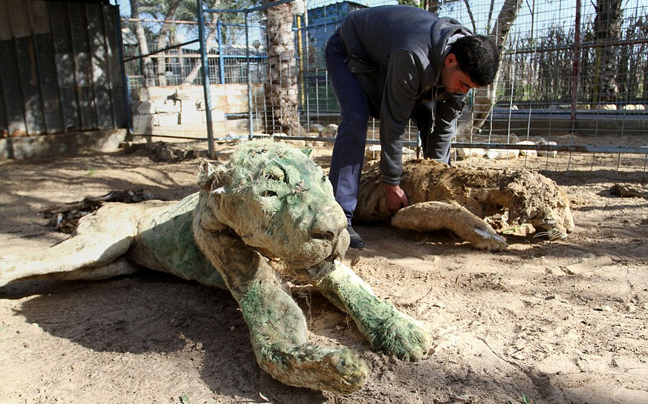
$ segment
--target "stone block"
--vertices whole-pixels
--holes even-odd
[[[153,126],[157,126],[157,115],[145,114],[137,114],[132,116],[132,129],[134,133],[141,134],[151,133]]]
[[[179,125],[179,113],[159,113],[158,115],[157,113],[158,119],[158,126],[162,127],[175,126]]]
[[[139,103],[135,109],[135,113],[141,115],[151,114],[155,114],[156,113],[156,109],[155,104],[149,101],[144,101]]]
[[[532,157],[537,157],[537,152],[536,150],[526,149],[520,149],[520,154],[521,156]],[[516,143],[516,144],[521,145],[535,145],[535,143],[531,141],[521,141]]]
[[[457,153],[460,158],[481,157],[485,157],[483,156],[487,153],[486,152],[483,148],[457,148]]]

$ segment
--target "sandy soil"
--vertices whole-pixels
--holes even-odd
[[[510,248],[501,254],[478,251],[446,233],[418,234],[380,226],[356,226],[368,245],[364,250],[349,250],[345,260],[381,296],[424,323],[434,335],[436,353],[417,363],[402,362],[372,351],[351,322],[320,295],[303,289],[295,291],[295,298],[306,312],[313,339],[330,344],[342,343],[357,349],[372,365],[371,379],[363,390],[347,396],[289,387],[273,380],[256,366],[243,319],[229,293],[153,272],[96,282],[27,282],[10,284],[0,294],[0,403],[305,403],[533,403],[648,404],[648,199],[618,197],[609,192],[614,183],[625,183],[645,193],[645,169],[641,160],[629,162],[613,157],[603,164],[600,157],[562,155],[552,158],[520,158],[489,165],[533,165],[566,189],[572,200],[576,229],[567,240],[551,243],[523,237],[509,237]],[[0,164],[0,251],[2,255],[28,252],[47,247],[67,237],[50,229],[39,211],[49,206],[140,186],[157,198],[175,200],[195,191],[196,160],[158,164],[144,155],[120,153],[8,162]],[[315,161],[325,166],[328,162],[329,150],[316,150]]]

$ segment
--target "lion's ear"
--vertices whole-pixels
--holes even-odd
[[[209,186],[213,178],[213,175],[215,171],[215,167],[210,163],[206,160],[202,159],[200,163],[198,175],[198,185],[202,188]]]
[[[314,149],[310,147],[306,147],[306,148],[301,149],[302,153],[304,153],[307,157],[312,158],[313,150]]]
[[[214,186],[221,186],[220,182],[222,182],[226,170],[224,166],[222,165],[215,166],[206,160],[201,160],[198,175],[198,184],[202,189],[206,189],[208,190]],[[212,183],[216,182],[216,184]]]
[[[209,190],[214,187],[221,187],[224,180],[226,176],[226,169],[224,165],[220,165],[216,166],[210,163],[206,160],[201,160],[198,175],[198,184],[201,189]]]

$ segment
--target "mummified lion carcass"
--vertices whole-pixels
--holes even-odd
[[[108,203],[95,212],[81,219],[75,233],[67,240],[48,249],[24,256],[7,256],[0,258],[0,286],[22,279],[100,279],[132,272],[135,264],[207,285],[229,289],[239,304],[244,318],[249,327],[252,346],[259,365],[275,379],[290,385],[350,394],[366,384],[369,366],[355,351],[345,347],[328,347],[309,342],[305,317],[297,304],[285,290],[284,279],[311,284],[354,320],[373,348],[406,360],[419,360],[431,349],[431,336],[417,322],[375,295],[361,279],[340,261],[349,244],[346,217],[333,197],[331,184],[320,168],[299,150],[281,143],[265,142],[247,142],[238,147],[226,165],[215,166],[203,161],[199,175],[200,191],[178,202],[147,201],[137,204]]]
[[[391,212],[386,205],[380,172],[377,168],[362,174],[357,207],[354,213],[354,222],[361,223],[391,220],[391,224],[400,228],[421,231],[448,229],[477,248],[494,251],[507,249],[506,239],[483,219],[497,215],[502,218],[507,218],[504,227],[530,223],[536,231],[536,236],[544,236],[551,240],[563,239],[575,228],[567,195],[554,181],[538,173],[524,169],[514,170],[504,170],[452,167],[430,160],[411,160],[404,163],[400,186],[407,194],[410,204],[396,213]]]

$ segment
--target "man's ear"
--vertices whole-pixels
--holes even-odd
[[[458,61],[457,60],[456,55],[455,55],[451,53],[447,55],[444,61],[444,64],[446,67],[453,68],[458,65]]]

